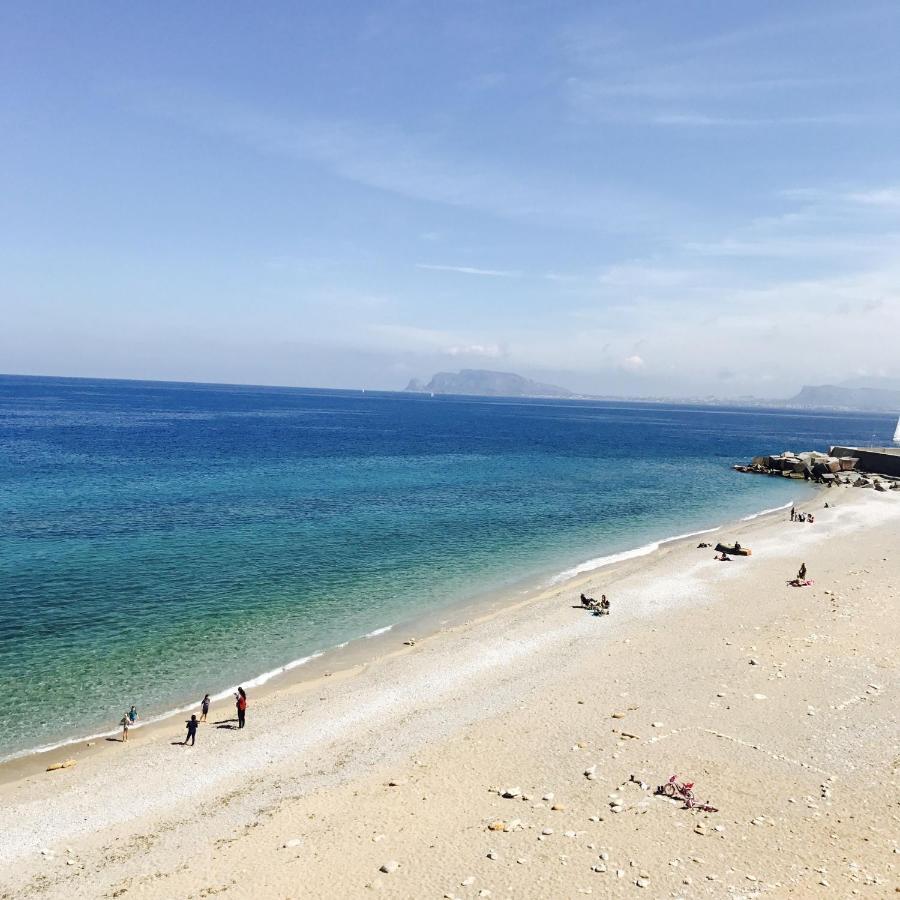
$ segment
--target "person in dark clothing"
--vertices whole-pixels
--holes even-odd
[[[801,566],[798,572],[798,578],[801,582],[806,579],[807,572],[807,568],[804,561]]]
[[[199,723],[199,722],[195,714],[192,714],[191,718],[186,722],[187,730],[187,734],[185,740],[183,741],[183,745],[187,745],[189,741],[192,747],[195,743],[195,739]]]
[[[211,701],[210,695],[206,693],[201,703],[201,712],[200,721],[206,721]]]
[[[238,725],[239,729],[243,729],[245,725],[245,720],[247,704],[247,697],[243,688],[239,686],[236,700],[236,704],[238,717]]]

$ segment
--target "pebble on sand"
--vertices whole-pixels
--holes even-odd
[[[400,867],[400,863],[394,860],[390,860],[380,866],[379,871],[386,874],[391,874],[397,871]]]

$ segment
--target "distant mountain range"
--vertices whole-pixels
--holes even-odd
[[[677,401],[682,402],[734,404],[740,406],[762,406],[790,408],[853,410],[875,412],[900,412],[900,382],[891,379],[859,378],[833,385],[806,385],[794,396],[788,399],[718,398],[701,398]],[[563,387],[535,381],[514,373],[475,369],[464,369],[458,372],[438,372],[427,383],[414,377],[404,389],[409,392],[497,397],[529,397],[602,399],[593,395],[577,394]],[[645,402],[676,402],[672,398],[644,397]]]
[[[784,402],[785,406],[805,408],[822,408],[887,412],[900,412],[900,390],[869,387],[853,387],[842,385],[826,385],[812,386],[806,385],[798,394]]]
[[[464,369],[457,373],[443,372],[435,374],[427,384],[419,379],[412,379],[406,387],[407,392],[485,396],[570,398],[577,395],[564,388],[553,385],[540,383],[516,374],[486,370]]]

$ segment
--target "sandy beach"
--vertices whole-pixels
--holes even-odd
[[[285,679],[250,697],[246,730],[236,730],[230,705],[216,705],[192,748],[183,746],[182,716],[136,733],[128,745],[102,741],[7,765],[1,776],[0,897],[231,897],[564,898],[584,896],[719,897],[888,896],[896,891],[900,826],[898,691],[900,495],[846,488],[826,492],[806,505],[817,513],[815,525],[791,523],[783,512],[722,529],[702,540],[739,539],[754,555],[724,564],[689,539],[578,578],[428,635],[396,630],[381,637],[373,659],[335,659],[299,680]],[[695,794],[718,812],[691,810],[653,794],[672,774],[695,783]],[[581,592],[612,599],[612,616],[599,618],[572,607]],[[805,561],[814,585],[799,589],[785,584]],[[46,764],[76,757],[73,768],[45,773]]]

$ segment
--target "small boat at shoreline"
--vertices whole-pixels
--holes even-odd
[[[752,555],[752,550],[738,545],[729,546],[720,543],[715,546],[716,552],[724,553],[728,555],[747,556]]]

